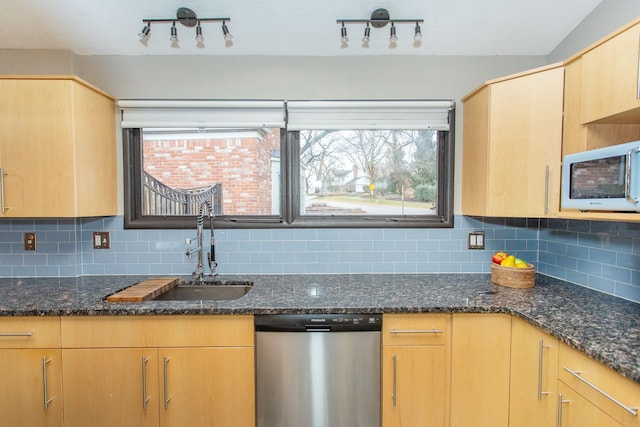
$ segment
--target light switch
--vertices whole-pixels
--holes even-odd
[[[94,232],[93,235],[93,245],[94,249],[110,249],[110,233],[108,232]]]
[[[484,231],[476,231],[474,232],[469,232],[468,237],[468,249],[485,249],[485,235]]]

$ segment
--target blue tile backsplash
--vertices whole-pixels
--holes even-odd
[[[490,269],[490,255],[497,250],[505,250],[536,265],[539,272],[640,303],[640,224],[591,221],[467,217],[457,215],[454,229],[298,229],[216,230],[216,252],[220,274],[425,273],[488,273]],[[123,230],[123,217],[50,220],[0,220],[0,277],[76,276],[80,275],[189,274],[194,270],[195,258],[189,259],[185,256],[187,238],[195,237],[195,230]],[[92,231],[109,231],[111,235],[111,250],[94,250],[92,243]],[[485,231],[486,246],[484,250],[467,250],[468,231]],[[37,251],[29,252],[23,250],[23,233],[33,231],[37,234]]]

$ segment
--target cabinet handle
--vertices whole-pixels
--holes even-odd
[[[572,401],[568,400],[563,400],[563,398],[562,394],[558,394],[558,401],[557,422],[557,427],[562,427],[562,416],[563,418],[562,409],[563,409],[562,405],[566,403],[570,403]]]
[[[443,331],[445,330],[437,329],[428,329],[418,330],[420,329],[412,330],[399,330],[393,329],[389,332],[395,334],[436,334],[445,332]]]
[[[43,382],[43,396],[44,410],[47,411],[50,403],[53,401],[53,398],[49,398],[48,396],[47,381],[47,364],[52,360],[45,357],[43,357],[42,360]]]
[[[33,336],[33,332],[25,332],[21,333],[0,333],[0,337],[29,337]]]
[[[639,199],[631,194],[631,181],[632,167],[631,167],[633,155],[635,153],[640,153],[640,147],[635,147],[628,151],[626,155],[625,180],[625,198],[631,203],[638,203]]]
[[[543,369],[543,349],[550,347],[544,345],[542,338],[539,342],[539,358],[538,371],[539,369],[538,376],[538,401],[542,400],[542,395],[547,395],[550,393],[542,391]]]
[[[170,358],[165,356],[163,358],[163,372],[164,394],[164,408],[168,410],[168,404],[171,399],[168,395],[167,379],[168,373],[168,363],[170,360]]]
[[[6,213],[5,200],[5,193],[4,180],[4,176],[5,176],[3,168],[0,168],[0,209],[2,214]]]
[[[544,198],[545,196],[544,205],[544,215],[548,214],[549,206],[549,176],[550,170],[549,165],[546,165],[545,172],[545,193]]]
[[[143,410],[147,410],[147,404],[150,399],[147,395],[147,389],[146,366],[149,359],[147,357],[143,356],[142,357],[142,396]],[[166,379],[165,381],[165,389],[166,387]]]
[[[566,367],[564,367],[564,370],[603,396],[622,408],[633,416],[637,416],[638,414],[637,408],[630,407],[624,404],[612,396],[593,384],[583,377],[579,371],[573,371]]]
[[[393,381],[392,400],[394,408],[396,406],[397,398],[397,356],[395,353],[392,358],[393,360]]]
[[[639,40],[639,44],[638,42],[639,50],[639,57],[638,70],[638,74],[637,93],[637,99],[640,99],[640,37]]]

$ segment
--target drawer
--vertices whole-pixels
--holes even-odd
[[[50,317],[0,317],[0,348],[60,348],[60,318],[56,316]]]
[[[383,314],[382,339],[383,345],[444,345],[449,342],[451,317],[449,314]]]
[[[249,315],[205,315],[185,316],[181,315],[163,316],[99,316],[65,317],[61,319],[62,348],[139,347],[173,347],[254,346],[253,317]]]
[[[560,348],[559,355],[559,379],[621,424],[627,427],[635,427],[640,425],[640,385],[624,377],[600,363],[573,349],[563,344]],[[633,416],[632,411],[639,413]],[[626,406],[630,410],[627,410],[622,406]]]

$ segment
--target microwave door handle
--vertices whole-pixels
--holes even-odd
[[[625,186],[625,198],[630,202],[635,204],[639,202],[640,200],[638,197],[633,197],[631,194],[631,175],[632,169],[631,165],[632,161],[632,157],[635,152],[640,152],[640,147],[636,147],[628,151],[626,155]]]

